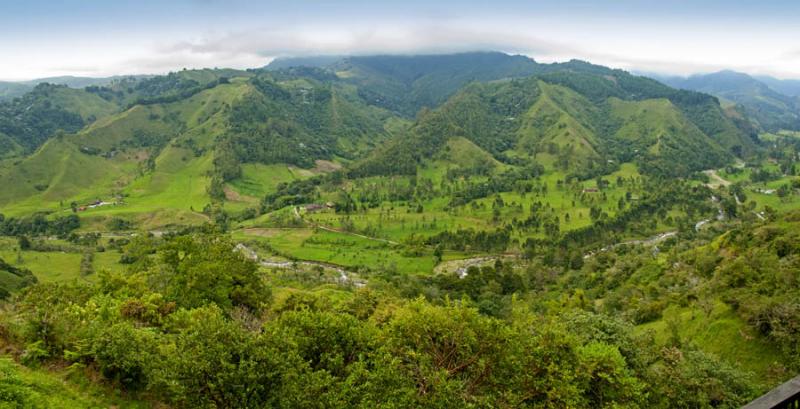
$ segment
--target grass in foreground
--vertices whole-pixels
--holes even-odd
[[[69,370],[50,371],[42,369],[30,369],[17,364],[8,357],[0,357],[0,408],[51,408],[55,409],[118,408],[145,408],[151,406],[143,402],[128,399],[111,392],[85,379],[78,385],[67,380]]]

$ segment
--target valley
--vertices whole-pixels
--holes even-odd
[[[6,356],[0,366],[20,394],[38,400],[37,388],[55,390],[79,407],[314,407],[316,396],[324,407],[374,407],[388,389],[399,407],[486,407],[631,407],[738,407],[798,372],[800,269],[800,139],[773,117],[751,117],[702,92],[675,89],[649,78],[580,61],[544,64],[525,57],[491,52],[418,56],[371,56],[277,60],[265,68],[184,70],[166,75],[124,78],[80,89],[45,84],[0,105],[0,343]],[[120,392],[119,399],[103,399],[104,388]]]

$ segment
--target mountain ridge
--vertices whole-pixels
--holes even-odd
[[[767,76],[767,82],[747,74],[730,70],[725,70],[709,74],[694,75],[687,77],[663,77],[657,78],[667,84],[674,87],[709,93],[735,104],[741,105],[751,117],[757,126],[766,131],[773,132],[783,129],[795,130],[800,129],[800,99],[797,95],[783,94],[778,89],[787,89],[786,86],[792,87],[793,82],[778,80]]]

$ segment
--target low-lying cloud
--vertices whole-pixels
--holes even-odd
[[[174,69],[176,64],[194,67],[205,66],[231,66],[240,68],[262,66],[275,57],[321,55],[409,54],[443,53],[482,50],[496,50],[527,55],[543,62],[562,61],[575,58],[624,69],[683,75],[699,72],[708,72],[728,68],[787,76],[800,76],[800,64],[790,64],[798,58],[785,58],[776,62],[774,58],[760,58],[738,63],[709,55],[709,59],[701,59],[703,52],[688,53],[691,49],[705,46],[711,51],[718,50],[712,43],[702,44],[701,40],[686,46],[687,55],[680,54],[680,47],[665,47],[661,37],[652,34],[652,48],[642,44],[635,36],[614,40],[616,34],[603,32],[601,28],[587,27],[585,34],[570,26],[564,27],[532,20],[528,23],[516,21],[504,25],[465,21],[437,21],[420,24],[390,24],[341,27],[310,24],[304,25],[252,28],[222,33],[211,33],[190,41],[178,41],[154,48],[152,55],[142,60],[149,69]],[[759,66],[758,61],[771,61]]]
[[[792,44],[763,37],[753,42],[751,33],[719,33],[704,27],[673,27],[599,20],[550,20],[536,17],[479,20],[450,18],[429,18],[415,21],[307,22],[288,24],[265,23],[226,30],[210,30],[200,33],[190,30],[157,37],[127,38],[125,44],[109,44],[106,50],[76,48],[62,57],[40,56],[33,50],[30,59],[18,54],[17,59],[30,65],[50,63],[46,75],[70,74],[94,76],[124,74],[160,73],[187,68],[223,67],[250,68],[263,66],[276,57],[320,55],[422,54],[493,50],[526,55],[542,62],[564,61],[574,58],[628,70],[682,75],[728,69],[787,77],[800,77],[800,51]],[[14,67],[13,62],[8,65],[10,73]],[[0,78],[7,73],[0,70]]]

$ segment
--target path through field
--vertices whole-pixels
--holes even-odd
[[[711,188],[716,188],[720,186],[728,187],[732,184],[730,181],[726,180],[719,175],[716,170],[706,170],[702,172],[707,175],[708,175],[711,181],[705,185]]]
[[[312,226],[326,231],[349,235],[361,238],[390,244],[394,245],[398,245],[401,243],[386,239],[368,236],[356,233],[334,228],[317,223],[312,223]],[[294,207],[294,212],[295,216],[305,221],[305,220],[300,213],[298,207]]]

